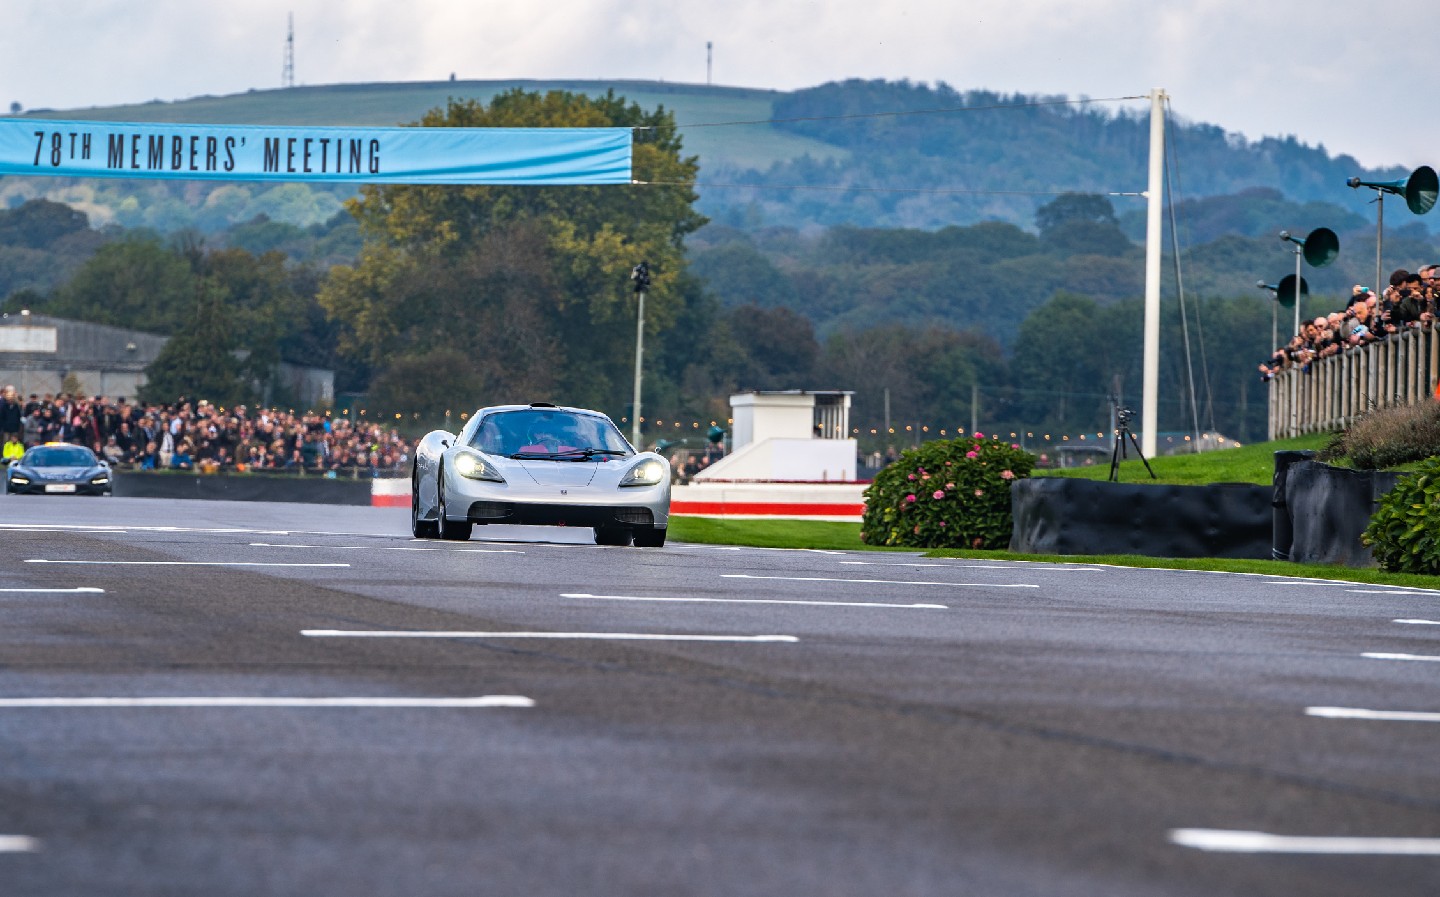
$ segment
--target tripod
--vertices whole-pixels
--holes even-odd
[[[1157,478],[1149,463],[1145,458],[1135,437],[1128,426],[1133,413],[1128,407],[1116,410],[1117,429],[1113,443],[1111,464],[1109,476],[1109,482],[1118,482],[1118,474],[1119,462],[1126,457],[1126,439],[1132,446],[1153,480]]]

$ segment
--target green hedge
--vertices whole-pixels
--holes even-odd
[[[1370,548],[1381,569],[1391,572],[1440,575],[1440,456],[1424,461],[1413,474],[1402,477],[1394,488],[1382,498],[1362,537],[1362,542]]]
[[[1015,445],[986,439],[979,432],[970,438],[931,441],[901,454],[898,460],[880,472],[865,493],[866,505],[861,537],[867,544],[919,548],[1002,549],[1008,547],[1011,531],[1010,482],[1030,475],[1036,458]]]

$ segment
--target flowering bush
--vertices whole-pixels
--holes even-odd
[[[1012,527],[1009,485],[1015,479],[1029,476],[1036,458],[1015,445],[987,439],[977,433],[973,437],[928,442],[916,449],[904,451],[896,462],[880,472],[865,493],[866,505],[861,536],[868,544],[920,548],[936,547],[1002,549],[1008,546]]]

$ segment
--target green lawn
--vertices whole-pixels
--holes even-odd
[[[1247,483],[1269,485],[1273,478],[1273,453],[1279,450],[1321,449],[1329,439],[1324,433],[1198,454],[1163,456],[1148,460],[1158,479],[1153,482],[1172,485],[1202,485],[1212,483]],[[1109,459],[1090,467],[1036,471],[1035,476],[1057,476],[1104,480],[1109,476]],[[1118,478],[1120,482],[1131,483],[1152,482],[1141,460],[1134,458],[1132,451],[1131,459],[1121,462]]]

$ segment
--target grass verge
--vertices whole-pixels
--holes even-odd
[[[980,551],[937,549],[924,553],[924,557],[1057,563],[1102,564],[1127,567],[1227,572],[1271,576],[1325,579],[1359,583],[1440,590],[1440,577],[1409,574],[1392,574],[1377,570],[1324,565],[1308,565],[1269,560],[1195,558],[1177,559],[1130,555],[1093,555],[1079,556],[1027,554],[1005,551]],[[726,519],[672,516],[668,536],[676,541],[769,548],[810,549],[853,551],[913,551],[917,550],[870,546],[859,540],[859,524],[829,521]]]

